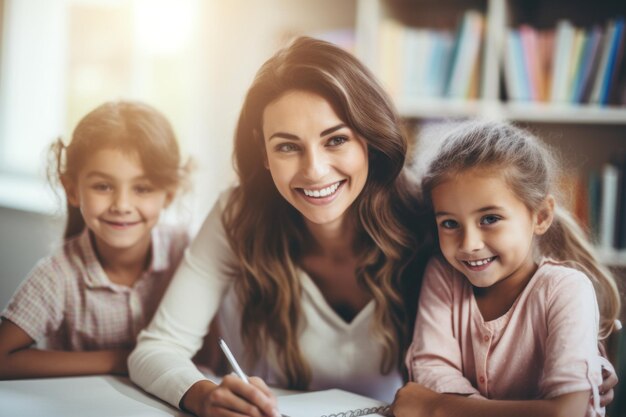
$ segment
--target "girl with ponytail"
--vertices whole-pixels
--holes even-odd
[[[134,345],[137,333],[149,322],[189,242],[185,229],[159,224],[160,214],[170,203],[185,179],[186,171],[181,165],[178,143],[168,120],[154,108],[139,102],[119,101],[104,103],[83,117],[74,130],[72,139],[67,145],[60,139],[51,145],[49,176],[63,185],[67,202],[67,222],[62,245],[48,256],[39,261],[19,288],[2,314],[0,326],[0,379],[111,373],[127,374],[127,357]]]
[[[558,170],[555,159],[544,145],[530,133],[506,123],[490,122],[467,122],[447,134],[422,179],[424,196],[435,216],[441,254],[430,261],[425,272],[413,341],[406,359],[413,381],[399,392],[394,407],[395,416],[463,415],[468,416],[552,416],[556,415],[581,416],[604,415],[598,387],[602,381],[602,359],[599,354],[598,339],[604,339],[619,326],[620,299],[613,276],[597,259],[587,238],[570,214],[557,201]],[[465,397],[484,398],[500,401],[474,401]]]

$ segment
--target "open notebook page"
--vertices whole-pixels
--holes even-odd
[[[374,414],[384,415],[388,408],[386,403],[380,401],[339,389],[330,389],[332,390],[317,391],[278,397],[279,410],[284,417],[325,417],[362,416]]]

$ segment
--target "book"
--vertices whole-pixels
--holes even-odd
[[[284,417],[331,417],[354,416],[363,416],[372,414],[389,415],[390,410],[389,405],[381,401],[370,398],[339,389],[328,390],[309,392],[298,394],[279,396],[278,401],[279,410]]]
[[[602,167],[601,182],[601,200],[599,224],[599,246],[604,249],[610,249],[614,247],[614,239],[616,224],[618,186],[619,180],[619,169],[615,164],[607,163]]]
[[[603,30],[600,26],[596,25],[590,30],[582,57],[581,68],[576,84],[576,88],[574,94],[574,102],[579,103],[587,102],[590,94],[593,78],[598,66],[600,60],[599,55],[601,43],[602,42]]]
[[[526,75],[526,83],[528,87],[528,97],[533,101],[540,101],[541,98],[540,87],[543,81],[541,79],[541,70],[538,55],[538,42],[536,29],[530,26],[524,24],[519,27],[519,36],[524,59],[524,67]]]
[[[447,84],[446,95],[451,98],[455,98],[466,99],[469,93],[472,71],[478,59],[479,61],[482,40],[483,26],[484,26],[482,13],[472,10],[468,10],[463,17],[457,35]]]
[[[615,22],[611,20],[608,24],[605,33],[602,46],[602,50],[594,82],[589,101],[596,104],[601,103],[602,88],[608,75],[607,74],[615,28]]]
[[[569,77],[570,67],[573,53],[572,52],[575,34],[575,28],[568,20],[562,20],[557,24],[556,33],[556,38],[553,52],[552,81],[550,96],[551,102],[567,102],[568,97]]]

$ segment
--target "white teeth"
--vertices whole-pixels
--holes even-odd
[[[306,196],[318,198],[321,197],[325,197],[335,193],[340,185],[340,181],[332,185],[327,187],[320,190],[311,190],[303,189],[303,191]]]
[[[492,261],[495,257],[490,257],[492,258],[487,258],[475,261],[465,261],[471,266],[480,266],[485,265]]]

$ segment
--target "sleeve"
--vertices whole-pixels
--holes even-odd
[[[597,338],[599,327],[599,311],[592,283],[585,275],[577,271],[573,272],[557,279],[552,278],[547,301],[547,318],[548,334],[545,347],[546,355],[544,370],[540,384],[542,398],[551,398],[568,393],[583,391],[591,391],[596,410],[600,410],[598,387],[602,382],[600,358],[597,345]]]
[[[426,268],[419,300],[419,304],[412,344],[408,351],[406,363],[412,380],[430,389],[440,393],[451,393],[464,394],[480,398],[479,392],[462,374],[462,357],[458,341],[454,335],[453,303],[458,302],[453,296],[452,270],[441,260],[433,257]]]
[[[52,258],[45,258],[38,263],[18,288],[6,308],[2,313],[2,317],[11,321],[27,333],[35,342],[39,342],[47,336],[57,331],[61,325],[64,315],[65,294],[63,280],[63,273],[56,268]]]
[[[227,240],[221,221],[222,205],[226,198],[223,194],[208,215],[191,245],[186,251],[182,262],[175,274],[149,326],[139,334],[137,346],[130,356],[128,362],[130,379],[147,391],[178,407],[182,396],[194,383],[205,378],[192,362],[191,359],[201,346],[211,321],[218,309],[222,296],[230,283],[222,267],[233,261],[234,257]]]

